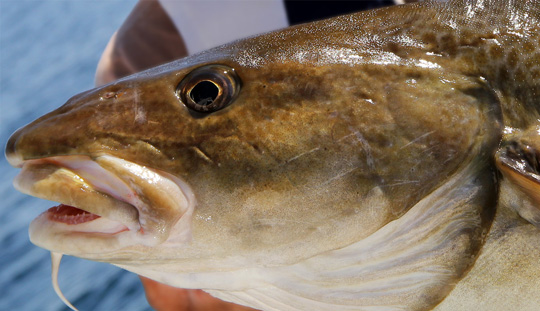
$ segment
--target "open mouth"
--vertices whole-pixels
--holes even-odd
[[[62,204],[50,208],[39,217],[45,218],[48,222],[57,224],[55,226],[72,226],[70,227],[65,227],[66,230],[75,233],[87,233],[107,235],[107,234],[112,235],[127,231],[129,231],[129,228],[121,222],[115,221],[69,205]]]
[[[33,220],[30,226],[30,238],[34,244],[55,251],[68,254],[111,251],[134,244],[155,245],[167,240],[171,230],[182,217],[190,217],[194,206],[194,195],[187,184],[174,176],[110,156],[102,156],[94,159],[84,156],[57,156],[47,158],[23,161],[21,172],[14,181],[15,187],[21,192],[60,203],[46,211]],[[182,221],[184,233],[190,232],[189,221]]]
[[[52,221],[64,223],[70,225],[75,225],[92,221],[101,217],[98,215],[93,214],[69,205],[60,204],[47,210],[47,217]]]

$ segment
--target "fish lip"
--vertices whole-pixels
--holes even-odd
[[[152,209],[148,204],[137,198],[136,191],[130,188],[134,185],[126,185],[124,180],[117,174],[103,167],[103,164],[98,164],[94,158],[79,155],[69,156],[55,156],[38,159],[26,160],[21,165],[23,169],[14,182],[15,188],[24,193],[41,198],[60,202],[120,223],[129,229],[133,244],[157,245],[167,239],[168,232],[162,226],[155,231],[144,214],[146,209]],[[34,185],[52,175],[45,171],[44,176],[32,176],[33,171],[41,166],[48,166],[50,171],[55,173],[60,170],[64,170],[77,176],[92,186],[96,193],[108,196],[108,200],[112,203],[101,210],[67,202],[57,199],[62,197],[62,194],[52,196],[47,192],[40,192],[39,188],[32,188]],[[97,158],[106,164],[110,162],[114,165],[123,165],[127,163],[140,169],[144,169],[146,173],[152,172],[164,180],[169,188],[177,186],[178,190],[177,198],[185,200],[175,213],[178,222],[184,216],[191,217],[195,202],[193,193],[187,184],[177,177],[165,172],[160,172],[110,156],[102,156]],[[47,231],[45,212],[36,218],[31,225],[30,231],[32,236],[34,222],[39,223],[34,226]],[[124,218],[114,217],[114,210],[117,206],[115,202],[124,209],[119,214],[129,216]],[[72,225],[70,234],[77,233],[77,225]],[[119,235],[128,233],[123,230],[112,234]],[[53,185],[62,186],[62,182]],[[97,182],[97,178],[105,179]],[[75,196],[84,194],[76,193]],[[86,230],[83,234],[89,234]],[[190,231],[189,228],[183,231]]]
[[[138,212],[135,206],[128,203],[129,205],[137,215],[131,222],[126,220],[114,219],[117,217],[111,217],[111,210],[106,210],[102,211],[79,204],[73,204],[73,202],[68,202],[68,198],[51,197],[49,194],[45,194],[30,188],[31,184],[27,184],[24,179],[34,170],[42,166],[47,165],[51,166],[51,170],[58,169],[56,170],[64,169],[72,173],[76,176],[80,176],[78,174],[62,164],[61,157],[49,157],[37,159],[24,160],[21,165],[22,169],[23,169],[14,181],[14,187],[21,192],[40,198],[58,202],[62,204],[69,205],[93,214],[106,218],[117,221],[125,225],[130,231],[140,231],[141,227],[137,219],[138,217]],[[106,191],[98,191],[106,195],[108,195],[121,202],[125,202],[115,197]],[[48,212],[47,210],[35,218],[44,217]],[[40,181],[39,179],[35,179],[36,183]]]

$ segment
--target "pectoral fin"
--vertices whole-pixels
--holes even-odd
[[[537,129],[535,128],[506,141],[498,151],[496,155],[496,163],[503,176],[503,180],[501,183],[501,202],[511,207],[522,217],[531,223],[540,228],[540,174],[539,170],[540,166],[540,135]]]

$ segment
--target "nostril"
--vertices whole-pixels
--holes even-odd
[[[7,160],[10,164],[11,165],[15,167],[22,167],[23,161],[22,157],[20,155],[16,150],[16,145],[19,135],[20,130],[19,130],[14,133],[11,136],[8,141],[6,145],[5,154],[5,156]]]

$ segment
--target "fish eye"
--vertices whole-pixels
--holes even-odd
[[[178,85],[176,91],[177,96],[188,108],[197,112],[206,113],[210,113],[224,108],[232,103],[238,94],[241,86],[240,80],[234,69],[230,67],[222,65],[207,65],[195,69],[188,74]]]

